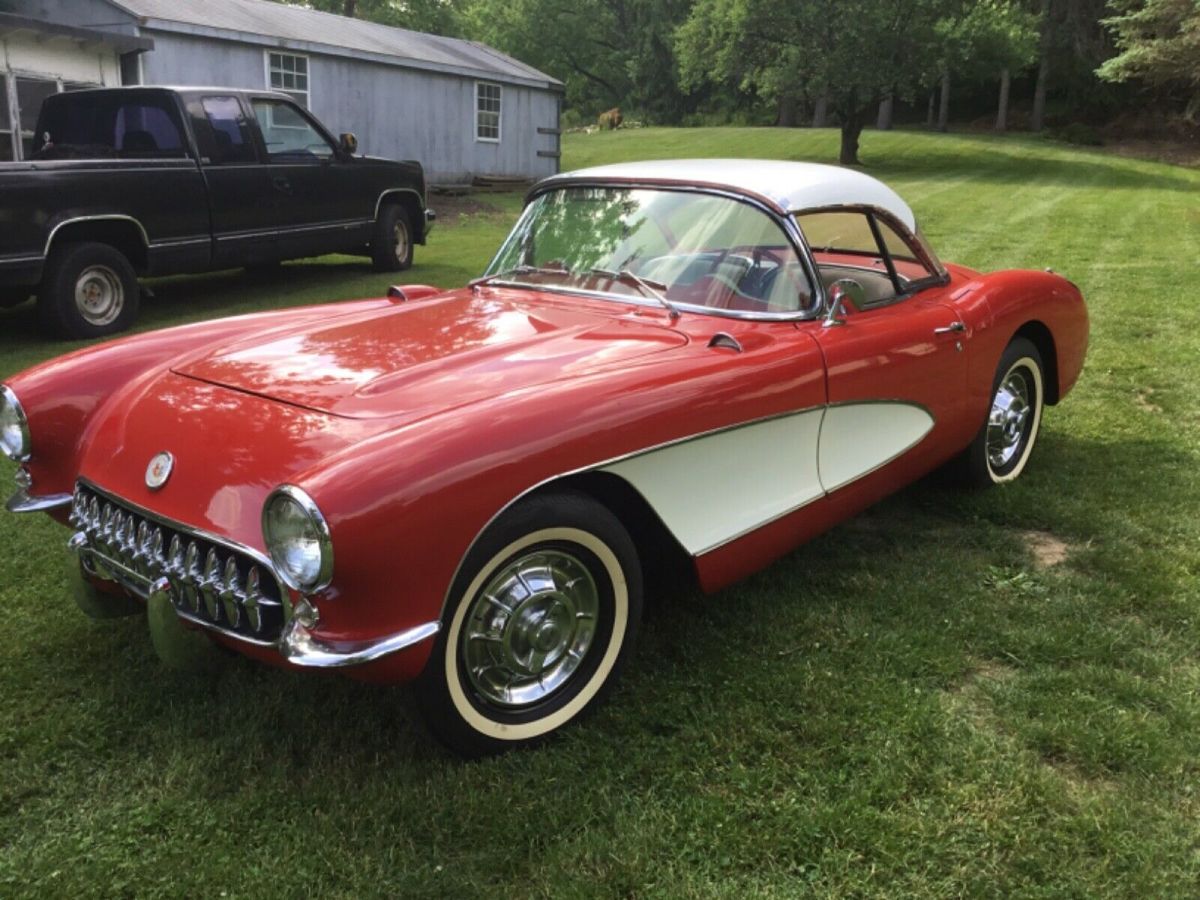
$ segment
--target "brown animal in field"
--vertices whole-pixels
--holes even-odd
[[[620,108],[613,108],[609,110],[601,113],[598,118],[599,127],[603,129],[610,130],[617,128],[622,124],[623,118]]]

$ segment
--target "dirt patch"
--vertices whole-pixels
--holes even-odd
[[[439,225],[457,226],[464,218],[510,219],[512,214],[497,207],[483,198],[470,194],[461,195],[435,194],[430,199],[430,205],[437,213]]]
[[[1160,414],[1164,411],[1161,406],[1151,400],[1155,392],[1153,388],[1144,388],[1137,391],[1135,397],[1135,405],[1139,408],[1147,412]]]
[[[1119,156],[1147,160],[1189,167],[1200,167],[1200,144],[1190,141],[1129,139],[1114,141],[1106,138],[1103,150]]]
[[[1069,556],[1072,548],[1069,544],[1047,532],[1041,531],[1024,531],[1019,534],[1033,558],[1037,569],[1044,570],[1063,563]]]

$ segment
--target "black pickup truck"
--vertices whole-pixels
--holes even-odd
[[[0,307],[16,305],[36,292],[40,317],[49,329],[65,337],[92,337],[120,331],[133,323],[139,300],[138,277],[201,272],[225,268],[269,266],[283,260],[333,252],[369,255],[378,270],[401,270],[411,265],[414,243],[424,243],[435,216],[426,208],[426,188],[421,164],[357,156],[355,136],[343,133],[338,141],[286,94],[218,88],[131,87],[62,93],[46,99],[39,116],[31,160],[0,164]]]

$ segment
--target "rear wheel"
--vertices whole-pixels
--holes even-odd
[[[468,757],[492,754],[542,741],[602,703],[632,651],[642,607],[642,576],[636,552],[627,532],[609,510],[582,494],[565,492],[530,498],[505,513],[491,525],[466,558],[454,586],[434,654],[417,684],[419,705],[432,731],[451,748]]]
[[[372,262],[377,271],[401,271],[411,267],[413,258],[413,247],[411,223],[405,209],[398,204],[392,203],[382,207],[376,222],[371,247]]]
[[[1038,435],[1044,403],[1044,366],[1038,349],[1026,338],[1016,338],[1009,344],[1000,360],[994,380],[988,417],[964,455],[964,467],[968,481],[977,486],[985,486],[1012,481],[1020,475],[1028,462]]]
[[[39,313],[44,325],[56,335],[68,338],[93,338],[115,333],[128,328],[136,317],[139,299],[139,286],[132,265],[120,251],[107,244],[92,242],[64,244],[53,251],[46,265],[46,271],[39,295]]]

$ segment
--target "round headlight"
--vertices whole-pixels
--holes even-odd
[[[321,589],[329,584],[333,569],[333,549],[328,525],[314,502],[305,492],[291,485],[285,485],[276,489],[268,498],[263,508],[262,519],[264,541],[270,557],[279,575],[291,589],[304,593],[310,593]]]
[[[6,386],[0,385],[0,451],[13,460],[19,462],[28,461],[30,454],[30,435],[26,416],[14,392]]]

